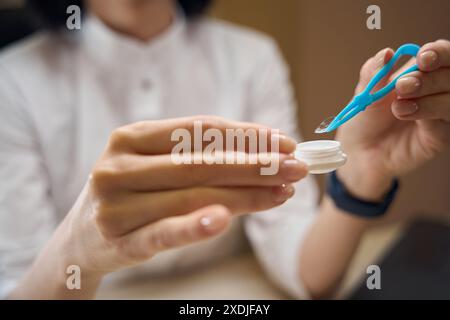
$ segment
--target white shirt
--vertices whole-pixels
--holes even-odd
[[[164,33],[149,43],[142,43],[115,33],[92,16],[84,22],[81,32],[67,32],[58,34],[44,33],[37,34],[3,51],[0,56],[0,292],[4,295],[13,288],[57,226],[69,211],[86,181],[92,167],[104,149],[110,133],[119,126],[146,119],[162,119],[200,114],[217,115],[236,120],[262,123],[295,135],[296,121],[294,101],[286,67],[274,42],[264,35],[222,22],[206,19],[193,23],[179,19]],[[242,247],[247,237],[268,275],[283,288],[296,297],[307,297],[298,275],[298,259],[302,238],[316,211],[317,192],[313,181],[308,177],[297,184],[295,196],[279,208],[237,219],[226,233],[214,239],[159,254],[146,263],[125,272],[144,272],[154,275],[195,266],[233,253]]]

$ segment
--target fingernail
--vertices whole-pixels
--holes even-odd
[[[200,219],[200,223],[203,228],[211,232],[216,230],[221,226],[220,219],[217,219],[217,217],[213,215],[205,215]]]
[[[395,107],[395,112],[400,116],[408,116],[414,114],[418,109],[419,108],[417,103],[413,101],[398,101],[398,102]]]
[[[438,58],[437,52],[430,50],[422,53],[421,53],[419,57],[421,65],[425,68],[428,69],[430,69],[437,66]]]
[[[403,77],[398,80],[396,85],[398,92],[402,95],[406,95],[411,94],[415,92],[420,88],[421,84],[419,79],[415,77]]]
[[[289,181],[294,182],[299,180],[305,176],[305,166],[301,162],[296,159],[287,159],[282,162],[280,170],[282,176]]]
[[[295,149],[297,144],[295,140],[285,135],[277,133],[273,134],[272,135],[272,140],[277,140],[281,143],[283,140],[283,143],[289,147],[291,149]]]
[[[295,189],[291,184],[285,185],[287,184],[283,184],[283,185],[275,187],[273,187],[274,200],[277,202],[283,202],[290,198],[294,195],[295,191]]]

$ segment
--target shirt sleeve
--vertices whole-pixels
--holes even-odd
[[[55,227],[55,212],[50,199],[48,179],[36,139],[37,135],[33,128],[33,124],[25,108],[26,102],[18,87],[13,82],[7,72],[0,65],[0,191],[0,298],[6,297],[15,286],[28,268],[43,245],[51,235]]]
[[[300,298],[309,298],[308,293],[302,284],[299,274],[299,256],[304,236],[314,219],[317,208],[318,192],[314,179],[309,176],[294,185],[296,189],[295,195],[280,207],[264,212],[251,215],[245,218],[244,225],[247,236],[261,264],[271,279],[293,297]],[[290,83],[288,70],[276,46],[272,41],[265,50],[259,50],[260,58],[251,76],[249,90],[249,114],[252,121],[270,126],[301,140],[297,131],[295,105],[292,88]]]

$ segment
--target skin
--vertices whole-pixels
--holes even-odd
[[[175,166],[169,158],[174,143],[169,140],[174,129],[185,128],[192,131],[194,120],[202,120],[205,131],[209,126],[223,131],[227,128],[241,128],[268,129],[257,124],[241,123],[214,117],[197,117],[135,123],[118,129],[113,132],[103,154],[96,164],[89,179],[73,207],[10,297],[33,299],[82,299],[93,298],[103,277],[110,272],[147,261],[160,252],[211,238],[225,231],[233,216],[273,208],[283,203],[293,195],[294,189],[291,184],[303,178],[307,173],[306,167],[292,157],[296,142],[285,136],[280,136],[280,154],[276,157],[280,163],[280,171],[275,176],[260,176],[261,165],[187,165]],[[349,163],[338,171],[338,175],[351,193],[363,199],[377,200],[383,197],[393,178],[412,170],[434,157],[449,143],[449,79],[450,51],[448,42],[440,41],[423,47],[421,53],[435,51],[438,59],[432,59],[432,53],[419,57],[420,72],[414,74],[421,83],[414,94],[402,92],[408,81],[400,81],[394,93],[341,128],[337,136],[349,156]],[[363,233],[373,221],[357,218],[336,208],[331,200],[324,196],[318,217],[308,233],[299,254],[299,275],[312,297],[318,298],[330,295],[343,275]],[[169,26],[175,14],[174,2],[170,0],[88,0],[87,4],[91,11],[112,29],[141,41],[149,41]],[[368,61],[362,69],[358,92],[382,64],[391,58],[393,51],[389,49]],[[66,267],[74,264],[81,266],[82,290],[66,290]],[[403,111],[412,100],[419,104],[415,113],[405,116]],[[432,65],[427,64],[426,60],[434,60]]]
[[[89,11],[98,17],[110,28],[117,32],[144,42],[149,41],[161,33],[169,27],[175,17],[176,7],[175,0],[90,0],[85,1]]]
[[[417,59],[420,70],[402,77],[397,83],[395,91],[350,121],[338,130],[337,137],[348,156],[349,162],[337,171],[338,176],[350,193],[359,198],[371,201],[380,201],[389,189],[393,179],[412,171],[434,158],[448,146],[450,141],[450,42],[446,40],[439,40],[422,46]],[[318,218],[305,239],[300,257],[300,276],[313,297],[318,298],[329,297],[338,285],[365,230],[377,221],[356,217],[340,210],[325,196],[322,202]],[[360,92],[380,68],[392,58],[394,52],[389,48],[381,51],[374,57],[368,60],[361,70],[360,80],[356,89],[356,93]],[[414,58],[406,66],[416,63]],[[397,74],[393,74],[388,80],[392,80]]]
[[[139,122],[116,129],[111,135],[105,150],[93,169],[89,179],[73,207],[59,226],[26,275],[12,293],[9,298],[44,299],[92,299],[103,277],[110,272],[147,261],[159,252],[205,240],[224,232],[233,216],[269,209],[281,205],[295,193],[292,183],[301,180],[307,173],[306,166],[295,159],[291,154],[297,145],[293,139],[278,134],[279,153],[273,154],[273,161],[278,161],[280,169],[276,175],[260,175],[261,164],[205,165],[176,165],[172,162],[170,154],[176,142],[170,141],[173,130],[185,128],[193,134],[194,121],[202,121],[203,130],[210,128],[220,129],[225,136],[225,129],[242,129],[269,130],[269,138],[274,137],[269,128],[255,124],[236,122],[209,116]],[[105,24],[119,32],[143,41],[149,41],[169,26],[175,14],[174,2],[167,0],[142,1],[138,0],[91,0],[87,2],[92,14],[97,15]],[[82,290],[68,290],[66,286],[66,267],[74,264],[80,266]],[[232,156],[249,150],[226,150],[227,155]]]
[[[261,125],[229,121],[208,115],[188,118],[139,122],[115,130],[103,154],[95,166],[89,180],[72,209],[63,221],[24,279],[12,294],[11,298],[58,299],[93,298],[103,276],[116,270],[144,262],[160,252],[211,238],[225,231],[233,216],[269,209],[281,205],[295,193],[291,184],[303,178],[307,173],[306,167],[290,155],[295,149],[295,141],[284,136],[278,136],[280,153],[274,154],[273,161],[279,161],[280,169],[277,175],[260,175],[261,164],[247,164],[217,165],[197,164],[176,165],[172,162],[170,153],[178,141],[172,142],[170,138],[174,129],[185,128],[194,136],[194,121],[202,121],[204,130],[215,128],[221,130],[225,136],[225,129],[269,129]],[[67,290],[65,269],[74,263],[82,269],[82,290]],[[231,150],[226,153],[232,155],[241,150]]]

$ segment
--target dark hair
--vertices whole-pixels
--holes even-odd
[[[66,10],[69,5],[76,5],[83,9],[83,0],[27,0],[27,8],[35,23],[43,27],[56,28],[63,26],[66,22],[67,16]],[[213,0],[177,0],[178,4],[188,19],[193,19],[203,14],[207,9]]]

